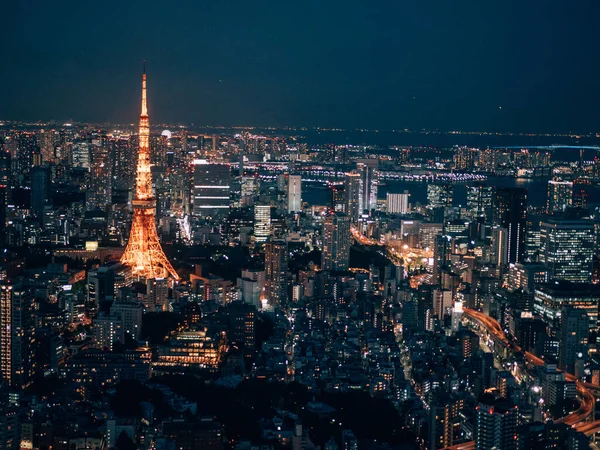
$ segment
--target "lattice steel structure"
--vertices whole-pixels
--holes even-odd
[[[149,137],[150,132],[147,105],[146,82],[146,75],[145,70],[142,76],[142,99],[139,129],[139,148],[135,196],[133,201],[134,217],[127,247],[121,258],[122,263],[131,267],[133,276],[141,277],[146,279],[161,278],[172,278],[178,281],[179,277],[163,252],[158,237],[155,220],[156,201],[152,194],[152,178],[150,168],[150,160]]]

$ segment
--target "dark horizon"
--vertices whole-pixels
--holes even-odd
[[[134,2],[124,5],[109,2],[100,8],[71,1],[61,5],[32,2],[5,5],[0,54],[5,65],[0,77],[0,116],[3,120],[135,123],[138,113],[142,61],[147,60],[150,118],[152,123],[191,123],[217,126],[300,127],[488,131],[517,132],[590,132],[598,128],[600,95],[595,76],[598,71],[598,38],[594,31],[594,19],[600,15],[600,3],[584,0],[569,5],[557,0],[511,4],[495,2],[466,6],[435,0],[427,4],[415,1],[371,5],[360,2],[305,3],[301,8],[267,1],[256,4],[190,4],[177,9],[166,9],[158,2]]]

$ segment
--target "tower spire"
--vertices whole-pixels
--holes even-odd
[[[150,160],[149,137],[150,131],[147,107],[146,78],[145,61],[142,77],[142,89],[141,112],[139,126],[139,145],[135,194],[132,204],[134,209],[134,216],[128,244],[121,258],[121,262],[131,267],[133,275],[147,279],[172,277],[175,281],[179,278],[168,260],[161,247],[156,229],[155,215],[156,203],[152,193],[152,180],[150,168]]]

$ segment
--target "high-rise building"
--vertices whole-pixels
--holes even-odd
[[[497,267],[501,267],[505,266],[508,262],[508,231],[506,228],[498,227],[492,227],[492,234],[490,244],[490,262]]]
[[[298,212],[302,210],[301,179],[301,175],[290,175],[288,179],[287,191],[288,195],[288,213]]]
[[[247,303],[237,301],[230,304],[227,309],[229,321],[229,332],[227,336],[228,340],[236,345],[243,350],[244,357],[248,360],[252,358],[255,350],[255,346],[256,334],[255,330],[256,316],[256,307]]]
[[[363,199],[363,179],[360,173],[354,172],[350,172],[346,174],[344,191],[346,203],[346,213],[352,223],[357,223],[359,218],[363,212],[364,208]]]
[[[345,213],[346,211],[345,187],[345,183],[330,183],[329,187],[331,190],[331,203],[330,207],[337,212],[341,212]]]
[[[587,313],[589,320],[590,332],[597,331],[598,325],[598,318],[600,298],[600,286],[591,284],[566,282],[562,281],[538,285],[535,289],[534,294],[534,312],[542,317],[547,323],[552,324],[558,323],[560,318],[562,309],[566,307],[571,307],[583,310]]]
[[[408,191],[404,191],[404,193],[387,193],[386,197],[387,201],[387,213],[392,214],[404,214],[408,213],[409,209],[409,199],[410,195]]]
[[[475,220],[482,217],[486,219],[486,221],[491,220],[492,212],[492,207],[493,187],[479,184],[477,185],[467,186],[467,209],[470,220]]]
[[[214,217],[228,212],[230,205],[230,168],[228,165],[216,164],[211,164],[204,160],[194,160],[194,167],[193,206],[193,215],[200,217]]]
[[[148,279],[146,284],[147,288],[147,292],[146,292],[148,299],[147,306],[150,311],[168,311],[169,307],[168,296],[168,280],[164,278],[158,278],[154,279]]]
[[[145,70],[142,77],[142,100],[139,130],[139,145],[135,196],[133,202],[134,216],[127,246],[121,258],[121,263],[131,268],[133,276],[149,279],[170,277],[176,280],[179,278],[163,251],[158,236],[155,217],[156,207],[156,201],[153,195],[150,162],[149,136],[150,130],[147,106],[146,87],[146,75]]]
[[[286,304],[288,299],[288,251],[287,242],[280,240],[266,242],[265,249],[265,296],[269,304],[273,306],[282,306]]]
[[[261,243],[266,242],[268,238],[271,234],[271,209],[270,205],[254,205],[254,233],[255,239],[257,243]]]
[[[594,239],[594,225],[592,221],[586,220],[566,220],[549,218],[540,225],[540,238],[541,242],[540,255],[540,262],[544,263],[549,269],[549,275],[551,279],[585,283],[591,282],[593,273]]]
[[[0,185],[10,186],[12,181],[11,168],[11,153],[7,151],[0,149]]]
[[[111,315],[116,317],[120,320],[124,336],[128,335],[131,338],[135,340],[139,339],[141,334],[143,310],[143,305],[137,300],[127,298],[123,298],[116,301],[111,305],[110,312]]]
[[[33,214],[41,221],[43,216],[44,206],[48,198],[50,186],[50,178],[48,169],[41,167],[33,167],[31,170],[31,209]]]
[[[113,165],[111,149],[105,141],[99,140],[92,143],[90,155],[91,156],[89,180],[90,180],[86,207],[89,210],[97,209],[106,210],[112,205],[112,173]]]
[[[351,240],[350,229],[350,218],[344,214],[331,211],[325,218],[323,228],[322,270],[333,271],[344,271],[349,269],[349,256]]]
[[[28,176],[33,164],[34,154],[39,154],[39,147],[36,134],[35,133],[27,132],[20,132],[17,137],[17,145],[15,162],[15,166],[17,178],[22,180]]]
[[[0,374],[5,382],[10,386],[17,389],[23,389],[31,384],[35,369],[35,327],[33,311],[33,304],[34,298],[32,289],[21,283],[14,284],[9,281],[0,283]]]
[[[429,184],[427,187],[427,199],[429,208],[433,209],[452,206],[453,198],[453,186],[450,184]]]
[[[498,188],[494,195],[494,225],[499,226],[508,230],[507,259],[509,264],[523,261],[525,250],[525,244],[527,217],[527,190],[522,188]]]
[[[578,359],[586,361],[588,352],[588,339],[590,331],[589,326],[589,318],[586,311],[572,307],[562,308],[560,320],[559,366],[562,369],[569,373],[575,373],[575,364]]]
[[[552,180],[548,181],[547,212],[549,214],[564,213],[566,209],[572,206],[573,200],[573,183],[569,181],[563,181]]]
[[[476,409],[475,426],[474,434],[475,436],[475,448],[478,450],[488,450],[492,449],[503,450],[516,450],[517,440],[516,430],[518,418],[518,407],[504,401],[497,401],[485,394]]]
[[[429,418],[429,449],[434,450],[453,446],[454,440],[454,430],[455,422],[464,406],[464,399],[455,395],[449,395],[438,392],[436,392],[433,400],[430,405]]]
[[[378,161],[376,158],[371,160],[363,160],[366,162],[361,162],[357,164],[357,168],[360,173],[362,178],[361,183],[362,190],[360,203],[362,204],[363,210],[361,210],[361,215],[364,210],[370,211],[377,208],[378,182],[376,166]]]

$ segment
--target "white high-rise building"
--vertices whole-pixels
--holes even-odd
[[[390,214],[404,214],[408,213],[409,209],[409,197],[410,195],[407,190],[403,193],[387,193],[387,212]]]
[[[289,175],[287,190],[288,194],[288,212],[292,213],[301,211],[301,175]]]
[[[254,234],[256,242],[262,243],[267,241],[271,231],[271,209],[270,205],[254,205]]]

